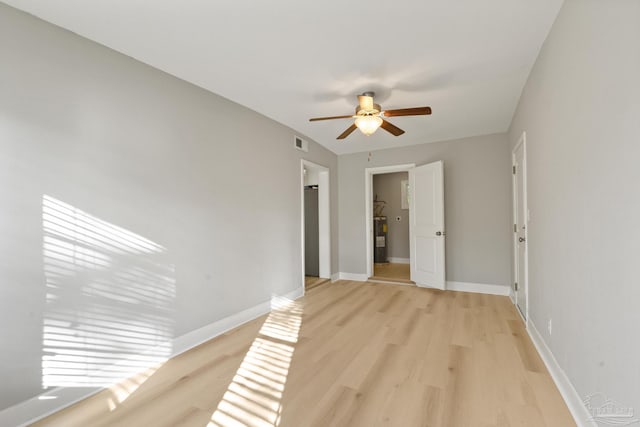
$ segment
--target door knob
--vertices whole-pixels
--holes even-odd
[[[518,237],[520,238],[518,239],[520,243],[525,242],[526,239],[522,237]]]

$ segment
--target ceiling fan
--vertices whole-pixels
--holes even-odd
[[[381,105],[373,103],[374,92],[366,92],[358,96],[359,105],[357,106],[355,115],[349,115],[313,118],[308,121],[316,121],[351,118],[355,119],[353,124],[341,134],[336,139],[343,139],[350,135],[357,127],[364,134],[368,136],[372,134],[380,127],[397,137],[405,132],[404,131],[381,117],[409,116],[418,115],[430,115],[432,111],[430,107],[420,107],[390,110],[382,110]]]

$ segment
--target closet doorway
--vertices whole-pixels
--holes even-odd
[[[301,211],[302,255],[302,279],[306,291],[330,281],[331,271],[330,236],[330,211],[329,204],[330,196],[329,169],[302,159],[301,166],[302,196]]]

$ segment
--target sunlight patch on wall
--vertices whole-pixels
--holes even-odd
[[[289,370],[302,321],[302,309],[296,302],[280,297],[273,297],[272,302],[272,310],[252,344],[212,417],[207,427],[251,426],[256,427],[279,426],[282,408],[281,403]]]
[[[167,261],[166,249],[148,239],[105,221],[45,194],[42,201],[43,257],[47,293],[43,325],[42,387],[46,389],[52,387],[107,387],[117,383],[122,384],[113,390],[118,402],[122,401],[148,377],[149,368],[153,371],[170,356],[173,333],[173,318],[176,293],[175,267]]]

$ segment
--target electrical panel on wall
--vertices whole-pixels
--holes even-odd
[[[308,141],[305,140],[297,136],[294,136],[294,147],[298,149],[305,152],[308,152]]]

